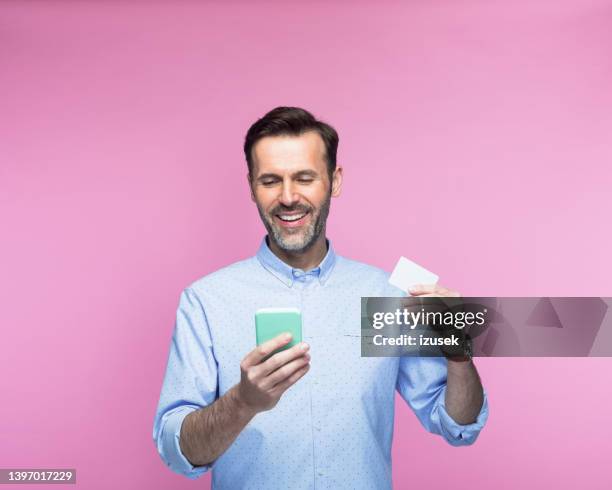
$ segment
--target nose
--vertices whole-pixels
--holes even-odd
[[[298,201],[299,201],[299,194],[295,193],[292,181],[290,179],[286,179],[283,181],[281,193],[279,200],[285,206],[290,207]]]

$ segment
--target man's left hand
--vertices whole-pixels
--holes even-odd
[[[442,286],[437,284],[421,284],[413,286],[409,289],[410,297],[417,297],[421,298],[426,297],[461,297],[459,292]],[[458,353],[455,349],[451,349],[449,353],[445,348],[441,349],[449,361],[462,362],[471,360],[471,348],[466,345],[466,342],[471,342],[465,338],[467,331],[464,329],[454,333],[461,336],[461,347]]]

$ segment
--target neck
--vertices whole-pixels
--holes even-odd
[[[283,250],[275,243],[267,237],[267,242],[270,249],[276,256],[289,265],[294,268],[302,269],[306,272],[318,266],[325,256],[327,252],[327,247],[325,235],[325,230],[324,230],[312,246],[307,250],[303,252],[294,252]]]

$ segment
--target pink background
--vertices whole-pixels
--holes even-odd
[[[0,347],[0,467],[76,467],[82,488],[207,488],[209,476],[192,482],[169,471],[157,456],[151,435],[179,294],[188,283],[222,266],[253,254],[264,231],[247,189],[241,144],[248,124],[276,105],[300,105],[332,123],[341,134],[339,161],[345,168],[344,194],[333,203],[327,232],[339,253],[391,270],[399,255],[406,255],[440,274],[442,283],[469,295],[612,295],[609,272],[612,160],[612,2],[550,1],[312,2],[308,4],[260,3],[5,1],[0,6],[0,324],[3,332]],[[480,359],[477,364],[490,398],[490,421],[474,447],[453,448],[425,432],[407,407],[398,402],[394,448],[394,478],[397,488],[609,488],[612,397],[609,357],[580,359]]]

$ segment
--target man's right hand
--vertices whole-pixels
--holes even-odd
[[[304,341],[288,349],[278,352],[266,359],[269,354],[286,345],[291,341],[291,335],[287,333],[278,336],[260,345],[250,352],[241,362],[241,380],[237,387],[236,393],[240,402],[256,413],[272,409],[278,402],[283,393],[305,375],[310,366],[309,346]]]

